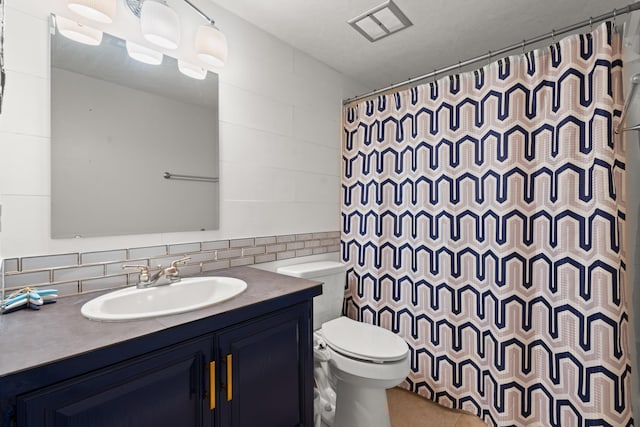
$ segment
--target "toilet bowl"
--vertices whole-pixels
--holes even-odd
[[[324,261],[304,264],[296,264],[276,269],[277,273],[323,281],[323,296],[314,298],[314,377],[320,400],[319,408],[323,424],[332,427],[390,427],[386,393],[386,389],[398,385],[408,375],[410,368],[410,354],[408,345],[401,337],[381,327],[359,322],[340,315],[344,291],[345,266],[339,262]]]
[[[408,375],[410,368],[410,359],[408,346],[404,340],[387,330],[376,326],[358,322],[346,317],[340,317],[323,324],[320,331],[329,351],[328,365],[330,378],[334,380],[336,400],[333,427],[390,427],[390,423],[386,398],[386,389],[398,385]]]

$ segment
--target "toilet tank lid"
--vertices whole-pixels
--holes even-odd
[[[278,273],[301,278],[310,278],[335,274],[346,273],[346,265],[342,263],[334,261],[317,261],[313,262],[290,265],[277,268],[276,271]]]

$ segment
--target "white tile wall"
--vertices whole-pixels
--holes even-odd
[[[233,123],[221,123],[220,130],[220,138],[230,143],[221,146],[221,156],[227,163],[242,164],[250,166],[264,165],[283,169],[297,167],[295,148],[301,142],[295,141],[292,137],[265,132]]]
[[[221,170],[227,184],[223,190],[223,197],[228,200],[273,201],[280,201],[285,202],[294,200],[294,197],[296,173],[289,170],[267,166],[252,164],[246,164],[242,162],[236,163],[229,163],[225,162],[222,166]]]
[[[49,215],[50,198],[45,196],[21,195],[12,195],[0,194],[0,203],[2,207],[2,229],[0,237],[2,241],[3,257],[49,254],[57,253],[50,248],[49,230],[45,215]],[[17,162],[29,164],[29,159],[16,159]],[[0,156],[4,157],[5,149],[0,145]],[[69,252],[61,249],[58,253]]]
[[[308,202],[322,204],[335,204],[336,208],[339,208],[339,199],[336,195],[335,189],[340,187],[340,178],[336,176],[306,173],[299,172],[295,180],[295,201],[300,202]]]
[[[50,146],[48,138],[7,132],[0,132],[0,145],[2,152],[0,159],[0,194],[46,196],[50,195]],[[29,162],[15,161],[18,159],[29,159]]]
[[[49,60],[49,49],[47,43],[42,43],[42,40],[47,40],[49,33],[46,21],[29,13],[11,7],[7,7],[6,12],[6,26],[5,30],[7,35],[12,35],[12,37],[6,37],[5,44],[5,54],[6,68],[11,71],[33,75],[43,78],[48,78]]]
[[[13,0],[15,1],[5,2],[8,6],[7,9],[12,9],[24,12],[38,19],[45,20],[48,18],[49,13],[48,9],[42,0]],[[7,10],[7,16],[11,11]]]
[[[50,133],[50,122],[49,107],[50,103],[49,80],[38,76],[13,71],[8,68],[6,77],[5,98],[3,102],[3,110],[0,116],[0,133],[14,133],[48,137]],[[6,145],[3,138],[2,146]]]
[[[217,231],[51,240],[50,235],[50,157],[49,42],[48,36],[49,14],[53,11],[70,15],[62,0],[6,0],[6,67],[8,71],[5,103],[0,118],[0,187],[2,256],[8,257],[105,250],[131,247],[330,230],[339,229],[340,116],[342,99],[364,92],[364,88],[356,82],[210,2],[199,5],[213,17],[228,37],[229,57],[227,65],[220,77],[220,98],[221,228]]]
[[[339,176],[340,172],[340,150],[336,147],[331,147],[324,145],[319,145],[302,141],[298,141],[293,151],[295,156],[294,165],[295,170],[310,173],[325,174],[333,176]]]
[[[340,136],[340,115],[333,117],[327,118],[328,115],[324,115],[318,112],[318,108],[314,105],[312,109],[308,109],[304,107],[295,107],[293,114],[293,133],[295,138],[325,146],[331,147],[335,147],[335,137],[336,133]],[[336,110],[340,110],[341,106],[339,103],[333,106]]]
[[[289,104],[222,82],[220,85],[220,122],[231,123],[254,129],[282,135],[291,135],[293,123],[293,106]]]

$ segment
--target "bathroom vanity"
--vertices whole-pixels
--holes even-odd
[[[65,298],[36,312],[25,310],[0,317],[0,333],[3,343],[0,359],[0,405],[4,411],[13,410],[17,426],[269,426],[280,427],[313,425],[312,299],[323,291],[320,282],[283,276],[251,268],[245,267],[216,271],[215,275],[239,278],[248,283],[246,291],[232,299],[204,309],[176,315],[137,321],[110,323],[92,321],[81,316],[80,306],[97,295],[82,295]]]

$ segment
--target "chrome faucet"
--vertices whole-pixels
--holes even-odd
[[[184,264],[191,259],[188,255],[182,258],[171,262],[170,266],[164,268],[160,265],[158,265],[158,271],[150,275],[150,270],[148,266],[144,265],[123,265],[122,269],[138,269],[140,273],[139,281],[136,286],[136,287],[140,289],[155,286],[160,286],[178,282],[181,280],[177,266],[182,263]]]

